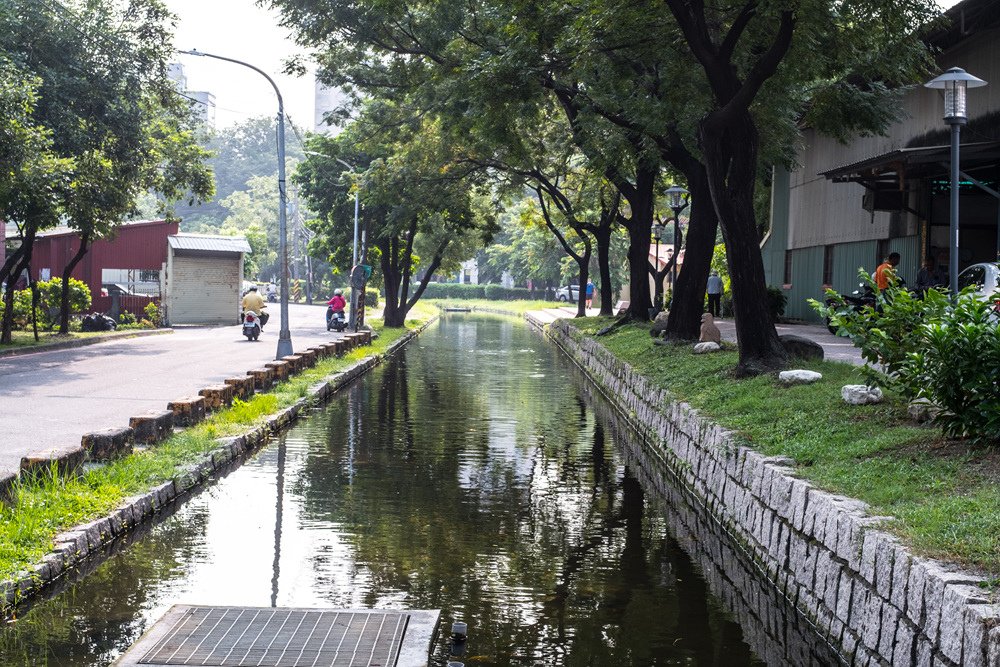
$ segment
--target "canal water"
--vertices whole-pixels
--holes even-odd
[[[516,319],[448,314],[411,343],[406,350],[302,420],[280,438],[147,531],[112,549],[103,563],[28,610],[0,633],[0,665],[108,666],[173,604],[442,609],[442,630],[458,619],[470,624],[465,664],[555,666],[826,664],[827,653],[717,530],[631,439],[629,432],[558,351]],[[446,665],[451,647],[444,631],[434,650],[433,665]]]

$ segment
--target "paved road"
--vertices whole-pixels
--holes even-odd
[[[82,434],[103,429],[128,425],[129,417],[154,409],[165,410],[168,401],[195,394],[203,387],[241,374],[274,359],[279,328],[278,309],[272,305],[274,313],[259,342],[247,342],[238,326],[179,328],[172,334],[111,341],[79,348],[0,358],[0,471],[16,471],[22,455],[55,445],[79,444]],[[324,306],[289,305],[289,325],[294,350],[303,349],[339,336],[325,331]]]

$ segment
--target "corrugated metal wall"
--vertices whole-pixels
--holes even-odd
[[[824,247],[819,246],[808,248],[791,250],[791,289],[786,291],[787,301],[785,312],[785,317],[808,320],[818,320],[818,316],[805,300],[809,298],[822,299],[823,293],[822,285],[824,253]]]
[[[841,293],[850,293],[857,289],[860,282],[858,275],[858,270],[863,269],[871,275],[877,266],[877,241],[864,241],[836,245],[833,250],[834,256],[833,272],[831,285],[833,289]]]
[[[900,264],[897,268],[897,275],[902,278],[907,286],[914,286],[916,282],[916,275],[921,265],[920,236],[907,237],[890,239],[888,244],[889,252],[900,252]]]

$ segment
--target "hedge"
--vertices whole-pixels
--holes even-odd
[[[430,299],[478,299],[501,300],[525,300],[534,298],[531,291],[525,288],[508,288],[498,284],[485,284],[439,283],[432,282],[427,285],[422,297]]]

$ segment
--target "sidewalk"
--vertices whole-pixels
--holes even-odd
[[[825,359],[861,366],[866,365],[859,349],[854,346],[849,338],[839,337],[829,333],[825,326],[809,324],[780,324],[775,327],[780,335],[791,334],[810,339],[822,346],[824,350]],[[576,317],[576,307],[567,306],[535,311],[531,311],[531,315],[544,324],[549,324],[558,319]],[[737,342],[734,319],[717,319],[716,323],[720,330],[724,339],[733,343]],[[599,314],[599,309],[588,309],[587,316],[595,316]]]

